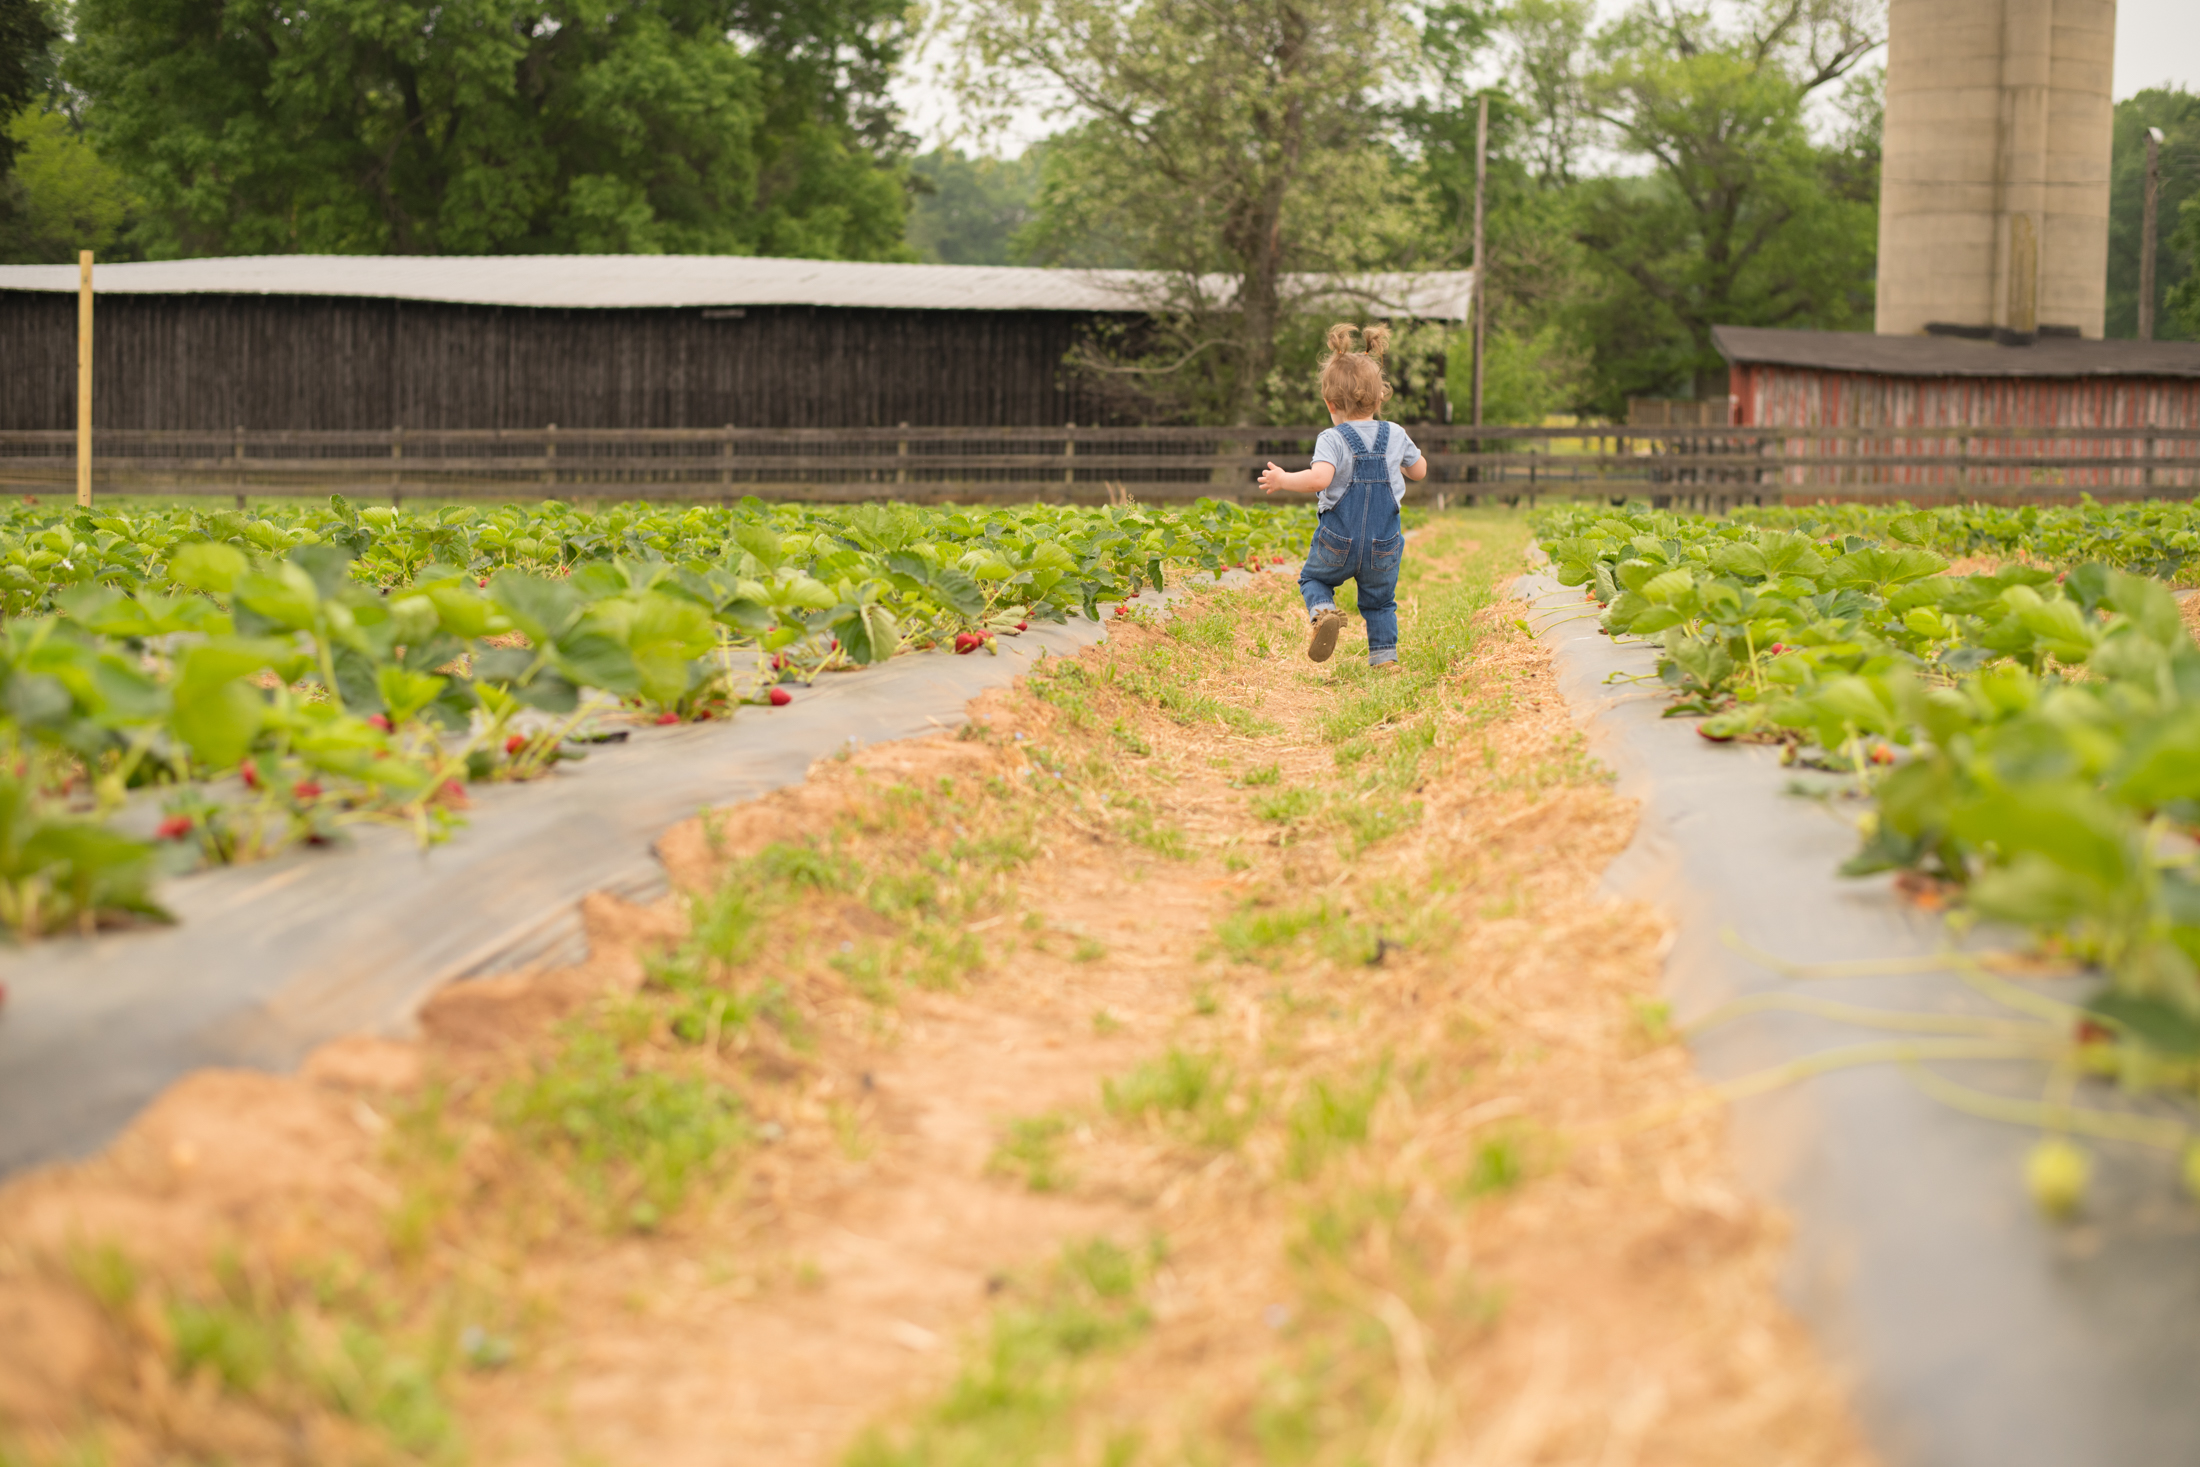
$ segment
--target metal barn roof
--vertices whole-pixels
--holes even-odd
[[[2200,343],[2101,340],[2043,335],[2026,346],[2002,346],[1991,341],[1949,336],[1909,336],[1721,326],[1713,329],[1713,344],[1732,364],[1761,364],[1906,377],[2200,377]]]
[[[917,309],[1136,312],[1159,297],[1163,277],[1132,271],[818,261],[797,259],[678,255],[368,256],[280,255],[98,265],[94,289],[103,294],[252,294],[394,299],[524,307],[643,308],[802,306]],[[1372,303],[1379,309],[1419,319],[1464,321],[1470,312],[1472,271],[1367,276],[1336,281],[1294,276],[1291,293]],[[76,292],[76,266],[0,266],[0,291]]]

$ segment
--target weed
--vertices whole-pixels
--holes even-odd
[[[136,1264],[111,1241],[103,1241],[96,1245],[72,1244],[67,1251],[66,1262],[72,1276],[109,1316],[123,1317],[138,1294],[139,1280]]]
[[[746,864],[748,870],[735,874],[736,883],[743,874],[786,887],[829,892],[847,891],[857,884],[861,872],[851,862],[831,857],[809,846],[775,842],[765,847]]]
[[[1111,737],[1122,748],[1139,757],[1149,757],[1153,752],[1152,745],[1121,719],[1117,719],[1110,730]]]
[[[1334,809],[1335,817],[1351,837],[1351,853],[1357,855],[1374,845],[1419,824],[1424,810],[1420,801],[1378,803],[1362,801],[1338,802]]]
[[[1234,787],[1276,786],[1280,781],[1281,775],[1280,765],[1272,763],[1246,772],[1239,779],[1232,781]]]
[[[1233,607],[1218,606],[1211,609],[1204,609],[1195,617],[1179,617],[1169,622],[1167,630],[1171,636],[1188,645],[1223,651],[1234,651],[1238,613]]]
[[[630,1064],[611,1034],[581,1024],[568,1025],[554,1054],[537,1062],[532,1075],[506,1083],[496,1102],[498,1121],[522,1144],[564,1159],[576,1184],[610,1224],[644,1231],[655,1227],[682,1203],[688,1188],[747,1136],[739,1096],[714,1081]]]
[[[1504,1131],[1478,1143],[1468,1171],[1461,1184],[1464,1195],[1470,1199],[1512,1191],[1525,1177],[1527,1169],[1523,1136],[1513,1131]]]
[[[1279,791],[1272,795],[1257,797],[1251,802],[1252,813],[1259,819],[1273,823],[1286,824],[1303,819],[1319,806],[1322,797],[1314,790],[1303,786]]]
[[[1179,827],[1161,823],[1144,814],[1134,814],[1120,823],[1119,829],[1133,843],[1170,859],[1189,860],[1194,853],[1188,837]]]
[[[1257,1115],[1256,1096],[1240,1091],[1233,1072],[1218,1054],[1189,1052],[1172,1046],[1160,1059],[1143,1062],[1122,1078],[1102,1081],[1102,1102],[1108,1113],[1120,1120],[1152,1119],[1198,1144],[1227,1149],[1242,1140]]]
[[[1080,963],[1091,963],[1103,958],[1108,954],[1105,946],[1091,937],[1079,935],[1073,953],[1074,960]]]
[[[1192,1006],[1194,1014],[1201,1017],[1211,1017],[1219,1012],[1219,1001],[1212,987],[1203,984],[1193,991]]]
[[[828,1117],[841,1153],[847,1160],[859,1162],[866,1160],[875,1152],[875,1144],[863,1134],[860,1116],[855,1107],[843,1102],[834,1102],[828,1108]]]
[[[997,1146],[986,1167],[989,1173],[1020,1177],[1030,1191],[1042,1193],[1061,1190],[1070,1180],[1060,1157],[1061,1146],[1072,1125],[1069,1119],[1057,1113],[1011,1120],[1006,1138]]]
[[[1651,1047],[1663,1046],[1674,1038],[1671,1006],[1668,1001],[1630,994],[1629,1000],[1632,1017],[1642,1040]]]
[[[1104,1008],[1094,1011],[1091,1020],[1093,1031],[1097,1036],[1106,1037],[1122,1032],[1124,1024]]]
[[[1312,1177],[1337,1152],[1366,1142],[1374,1110],[1390,1080],[1390,1064],[1386,1059],[1357,1081],[1316,1079],[1286,1115],[1287,1174],[1302,1180]]]
[[[1273,967],[1275,952],[1311,934],[1317,936],[1322,953],[1343,964],[1368,964],[1379,960],[1386,946],[1374,926],[1351,921],[1344,910],[1325,897],[1314,902],[1289,906],[1265,906],[1254,901],[1216,925],[1215,934],[1222,949],[1237,962],[1268,960]]]
[[[1153,1261],[1104,1240],[1068,1247],[1029,1301],[998,1310],[982,1344],[972,1352],[943,1398],[902,1431],[868,1430],[843,1460],[844,1467],[976,1467],[980,1464],[1027,1464],[1061,1457],[1075,1442],[1075,1415],[1099,1359],[1132,1343],[1150,1327],[1150,1315],[1139,1298]],[[1119,1433],[1103,1450],[1102,1462],[1124,1462]]]

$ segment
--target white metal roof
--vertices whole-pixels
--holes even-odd
[[[783,305],[986,310],[1138,311],[1160,297],[1160,277],[1129,271],[816,261],[800,259],[678,255],[362,256],[282,255],[96,265],[94,287],[100,293],[301,295],[396,299],[529,307],[735,307]],[[1471,270],[1403,275],[1374,275],[1334,282],[1295,276],[1291,294],[1350,298],[1417,319],[1466,320],[1471,299]],[[75,292],[79,275],[74,265],[0,266],[0,291]]]

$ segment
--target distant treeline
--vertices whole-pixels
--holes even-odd
[[[1066,364],[1122,410],[1160,422],[1304,420],[1325,311],[1290,295],[1290,281],[1379,269],[1463,267],[1470,257],[1476,95],[1491,93],[1489,417],[1515,423],[1562,412],[1620,416],[1629,397],[1724,393],[1714,323],[1869,330],[1873,314],[1883,9],[1875,0],[1743,0],[1716,10],[1648,0],[1601,24],[1593,0],[945,0],[929,8],[963,131],[921,153],[888,95],[921,20],[902,0],[637,0],[615,7],[448,0],[427,8],[354,0],[249,5],[198,0],[0,0],[0,262],[62,261],[88,246],[108,260],[255,253],[751,253],[824,258],[1143,267],[1159,278],[1150,329],[1087,339]],[[2134,333],[2143,129],[2165,130],[2157,335],[2200,337],[2200,98],[2176,89],[2144,92],[2117,107],[2109,334]],[[1417,411],[1465,396],[1465,354],[1446,329],[1404,332],[1398,373]],[[1047,141],[998,160],[999,122],[1051,102]]]

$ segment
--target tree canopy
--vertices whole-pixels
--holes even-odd
[[[849,258],[905,258],[901,143],[883,94],[907,24],[896,0],[559,0],[535,5],[508,0],[224,0],[79,0],[64,76],[87,97],[86,122],[101,155],[121,168],[144,200],[137,244],[149,256],[252,253],[726,252]]]
[[[1136,264],[1158,274],[1154,330],[1091,354],[1085,367],[1162,411],[1231,423],[1255,421],[1296,302],[1287,278],[1295,274],[1346,275],[1392,258],[1418,226],[1390,147],[1386,94],[1414,83],[1423,65],[1418,38],[1397,7],[1346,0],[1137,0],[959,0],[957,15],[967,42],[960,87],[976,109],[1040,96],[1066,125],[1048,144],[1035,219],[1020,238],[1032,259],[1059,265]]]

